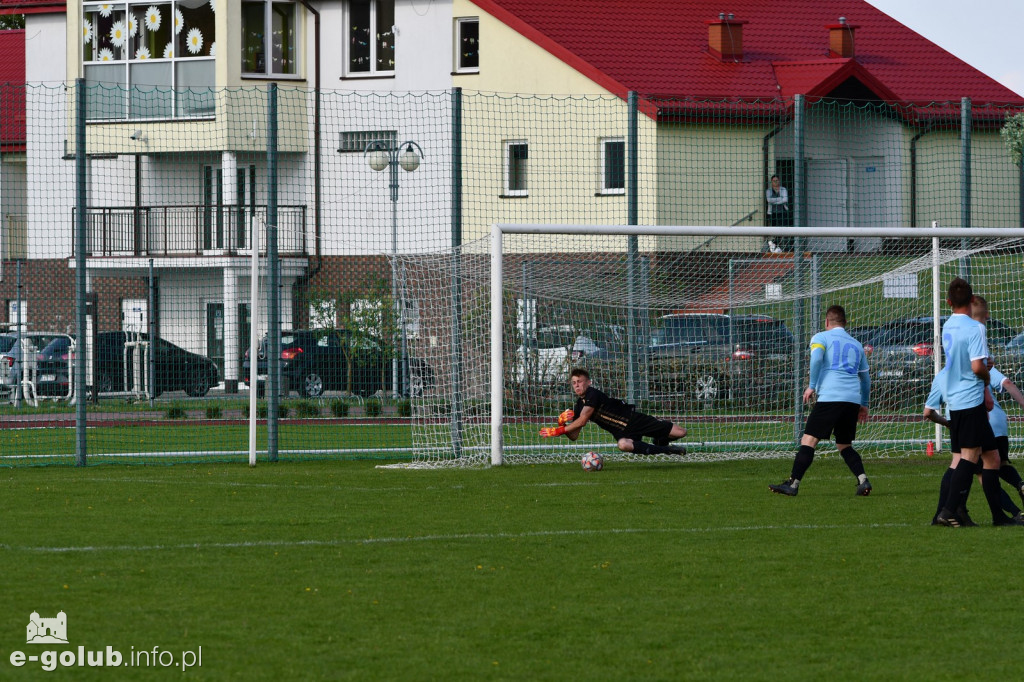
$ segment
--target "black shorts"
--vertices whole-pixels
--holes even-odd
[[[855,438],[860,408],[860,404],[849,402],[816,402],[807,420],[804,433],[820,440],[827,440],[834,434],[836,443],[851,444]]]
[[[982,403],[974,407],[962,410],[950,410],[950,423],[951,443],[956,443],[959,449],[981,447],[983,451],[996,450],[997,448],[994,435],[989,422],[987,411]]]
[[[654,438],[664,438],[668,436],[673,426],[672,422],[656,418],[641,412],[634,412],[623,430],[610,432],[616,440],[627,438],[633,440],[640,440],[646,436]]]
[[[994,442],[990,447],[984,447],[982,451],[998,450],[1001,462],[1008,462],[1008,452],[1009,444],[1008,437],[995,437]],[[950,451],[952,455],[960,455],[960,446],[954,435],[950,433]]]
[[[996,448],[1000,454],[1000,463],[1008,463],[1009,461],[1008,457],[1009,449],[1009,441],[1008,436],[999,436],[995,438]]]

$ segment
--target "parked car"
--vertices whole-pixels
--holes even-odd
[[[38,396],[63,397],[71,398],[71,383],[68,378],[74,373],[73,337],[66,334],[61,334],[56,336],[40,349],[37,355],[37,372],[36,391]]]
[[[527,345],[520,344],[511,363],[511,374],[518,383],[527,378],[533,383],[566,385],[572,366],[587,364],[588,359],[607,359],[623,352],[626,343],[624,330],[620,325],[604,324],[591,325],[587,328],[567,324],[541,327]]]
[[[188,351],[161,338],[157,338],[154,353],[155,375],[153,396],[157,396],[164,392],[181,390],[190,396],[197,397],[204,396],[211,388],[219,383],[219,372],[216,364],[207,357]],[[148,343],[148,335],[115,331],[98,333],[94,353],[94,369],[95,381],[100,393],[119,392],[132,389],[137,371],[141,371],[143,377],[147,372],[147,367],[137,367],[137,363],[143,359],[143,352],[136,352],[135,342]]]
[[[694,313],[664,315],[652,328],[649,365],[651,390],[655,396],[679,396],[690,407],[707,407],[726,399],[742,400],[747,405],[757,403],[767,408],[776,402],[779,396],[791,387],[794,352],[794,337],[782,321],[763,315],[735,315]]]
[[[22,375],[21,349],[18,344],[18,337],[16,333],[9,332],[4,335],[0,335],[0,383],[9,393],[21,379]],[[22,342],[27,348],[28,352],[35,360],[40,349],[44,348],[53,340],[59,338],[71,338],[58,332],[23,332],[21,336]],[[37,395],[53,395],[39,390],[39,371],[37,362]]]
[[[884,404],[891,406],[907,406],[924,402],[934,376],[934,325],[932,317],[917,317],[890,321],[880,326],[862,342],[869,353],[872,381],[872,394]],[[996,366],[1016,383],[1021,377],[1024,357],[1012,345],[1016,331],[999,320],[991,318],[986,326],[988,343]],[[941,316],[940,327],[949,317]]]
[[[329,390],[340,390],[363,396],[369,396],[381,390],[389,390],[392,382],[392,360],[379,341],[367,335],[354,335],[342,329],[318,329],[314,330],[286,330],[281,332],[281,374],[285,392],[295,390],[303,396],[312,398],[319,397]],[[409,362],[409,384],[405,393],[414,396],[420,395],[434,384],[434,372],[424,360],[413,357]],[[261,341],[257,369],[259,379],[257,389],[258,395],[262,395],[268,366],[265,349],[269,346],[265,336]],[[250,383],[250,358],[247,350],[243,364],[243,382]]]

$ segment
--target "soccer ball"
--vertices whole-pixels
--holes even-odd
[[[585,471],[600,471],[603,467],[603,457],[598,453],[591,451],[582,456],[581,465]]]

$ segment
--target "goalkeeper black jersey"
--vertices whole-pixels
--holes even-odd
[[[574,413],[578,416],[585,405],[594,408],[594,413],[590,420],[604,430],[615,433],[624,431],[634,412],[634,406],[615,398],[611,398],[591,385],[586,391],[582,397],[578,399],[574,408]]]

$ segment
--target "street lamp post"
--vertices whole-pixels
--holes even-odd
[[[397,208],[399,184],[398,167],[410,173],[416,170],[425,156],[421,147],[416,142],[408,141],[389,147],[385,142],[379,140],[369,143],[364,150],[364,156],[372,169],[379,172],[388,167],[391,207],[391,286],[397,324],[397,328],[394,335],[394,346],[401,352],[402,380],[400,385],[399,377],[399,357],[392,357],[392,389],[396,398],[403,394],[409,368],[405,324],[404,286],[400,285],[397,259],[398,251]]]

